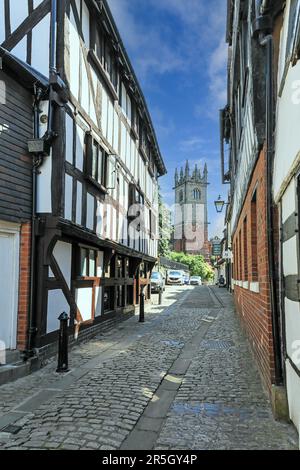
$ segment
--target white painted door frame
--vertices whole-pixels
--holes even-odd
[[[6,345],[6,349],[16,349],[17,341],[17,331],[18,309],[19,278],[19,264],[20,242],[20,226],[21,225],[3,221],[0,221],[0,237],[3,236],[11,237],[12,241],[11,266],[12,267],[11,274],[11,282],[12,288],[10,296],[11,308],[8,314],[8,318],[10,322],[9,329],[9,341]],[[0,300],[0,309],[1,307],[1,298]],[[0,270],[4,268],[0,266]],[[1,285],[0,287],[0,294],[1,292]],[[1,324],[0,326],[0,332],[1,330]]]

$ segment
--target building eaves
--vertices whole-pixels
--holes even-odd
[[[0,68],[3,69],[3,65],[9,69],[15,76],[16,78],[23,86],[33,92],[34,85],[36,85],[46,90],[47,90],[49,84],[49,80],[43,75],[26,63],[16,57],[11,53],[2,47],[0,45]]]
[[[125,66],[132,77],[136,86],[142,102],[147,122],[150,129],[154,144],[156,152],[156,162],[160,176],[166,175],[167,171],[163,158],[161,154],[158,142],[153,124],[150,113],[147,106],[146,100],[143,93],[136,75],[131,63],[125,47],[121,37],[114,19],[110,10],[107,0],[96,0],[96,2],[104,11],[109,23],[110,28],[114,34],[118,43],[120,48],[120,52]]]

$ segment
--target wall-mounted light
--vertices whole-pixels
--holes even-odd
[[[30,139],[32,140],[28,140],[28,149],[29,153],[37,154],[41,154],[45,152],[45,143],[44,139]]]
[[[223,209],[225,205],[226,204],[224,200],[223,201],[220,194],[218,200],[214,202],[216,209],[217,213],[222,213]]]

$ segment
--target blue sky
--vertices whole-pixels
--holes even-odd
[[[144,93],[152,117],[158,140],[169,174],[159,179],[164,201],[171,206],[174,202],[173,186],[175,167],[185,166],[185,160],[189,158],[191,166],[197,163],[203,170],[204,162],[208,165],[210,187],[208,189],[209,206],[210,236],[222,235],[224,215],[216,215],[214,201],[221,193],[225,198],[228,188],[221,184],[219,145],[219,109],[226,104],[226,84],[227,50],[225,42],[226,12],[226,0],[136,0],[108,0],[110,6],[130,58]]]

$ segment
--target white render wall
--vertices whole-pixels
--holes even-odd
[[[299,61],[293,68],[291,64],[286,68],[286,48],[289,20],[289,14],[290,0],[288,0],[286,5],[280,43],[278,82],[277,115],[275,143],[275,158],[273,180],[273,192],[275,200],[281,207],[281,223],[283,224],[298,211],[297,194],[297,175],[300,170],[299,160],[300,148],[300,135],[299,131],[300,113],[300,65]],[[285,297],[284,302],[284,318],[285,324],[287,357],[286,362],[286,377],[290,417],[300,432],[300,308],[300,304]],[[294,236],[283,242],[281,266],[284,276],[299,276],[300,269],[299,262],[299,235],[295,232]],[[288,73],[284,74],[285,68]]]
[[[122,89],[122,102],[114,101],[108,91],[105,81],[84,58],[90,46],[88,26],[90,21],[88,9],[84,6],[82,10],[84,42],[79,36],[72,7],[70,18],[65,18],[68,44],[66,50],[70,55],[67,59],[70,65],[68,78],[72,94],[99,129],[100,133],[97,135],[92,131],[93,136],[108,153],[115,152],[128,170],[119,170],[120,186],[120,195],[119,202],[122,209],[117,215],[116,208],[103,206],[100,201],[91,202],[94,196],[88,194],[88,212],[86,221],[81,221],[80,202],[82,195],[81,189],[77,185],[76,222],[92,230],[92,212],[96,210],[97,226],[96,232],[98,236],[127,244],[127,216],[123,214],[128,211],[128,182],[135,182],[139,184],[147,199],[147,203],[151,208],[155,216],[158,217],[158,208],[157,199],[158,187],[157,182],[150,174],[139,151],[139,141],[132,137],[130,130],[132,115],[131,102],[123,83],[119,85]],[[80,119],[80,124],[76,123],[76,168],[82,171],[84,166],[83,148],[84,144],[84,128],[88,130],[89,126],[83,117],[78,114],[76,120]],[[71,152],[73,127],[69,116],[67,116],[66,135],[67,146],[66,161],[72,164],[72,157]],[[157,241],[152,241],[147,234],[143,249],[153,257],[157,257]],[[70,194],[70,180],[66,186],[68,193],[65,197],[65,215],[69,220],[71,203],[66,200]],[[96,112],[96,96],[100,96],[101,107],[99,116]],[[139,249],[139,239],[130,241],[130,248]],[[79,90],[79,70],[82,78],[82,92],[80,97]],[[111,190],[110,195],[116,200],[116,191]],[[119,229],[117,234],[117,218],[119,218]]]

